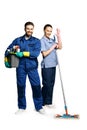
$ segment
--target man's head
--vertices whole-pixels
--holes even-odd
[[[33,34],[34,26],[35,25],[31,22],[26,22],[24,26],[25,32],[27,34],[25,35],[29,37],[30,36]]]
[[[47,36],[45,37],[50,38],[51,33],[52,33],[53,28],[52,25],[48,24],[47,23],[44,27],[44,36]]]

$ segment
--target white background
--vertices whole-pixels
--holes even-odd
[[[32,1],[26,0],[1,0],[0,3],[0,46],[1,44],[0,51],[0,89],[0,129],[6,130],[6,129],[10,130],[15,129],[25,130],[34,129],[42,130],[46,129],[57,130],[57,129],[62,130],[66,129],[67,130],[82,129],[87,128],[86,122],[87,110],[87,93],[86,89],[87,85],[87,57],[86,59],[87,51],[87,24],[87,9],[86,0],[30,0]],[[64,107],[61,89],[61,86],[59,78],[58,68],[57,67],[56,81],[54,89],[54,96],[53,101],[56,106],[56,109],[46,109],[46,114],[42,115],[38,114],[34,109],[32,98],[32,94],[31,90],[30,85],[27,78],[26,99],[27,97],[27,111],[25,114],[18,116],[14,114],[17,109],[17,101],[16,80],[15,69],[9,69],[5,68],[4,63],[4,54],[5,50],[9,44],[13,41],[13,39],[24,34],[24,23],[28,21],[34,22],[35,26],[34,34],[32,34],[40,39],[43,35],[43,26],[48,23],[52,24],[54,28],[53,32],[55,33],[55,29],[60,27],[63,46],[63,50],[59,51],[58,50],[58,54],[60,62],[62,76],[64,87],[65,93],[68,109],[70,114],[80,114],[80,120],[67,120],[55,119],[54,116],[56,114],[64,114]],[[41,69],[39,63],[39,67],[40,79],[41,77]],[[41,63],[41,54],[38,58]]]

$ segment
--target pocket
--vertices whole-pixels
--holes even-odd
[[[35,44],[33,43],[29,44],[28,45],[29,51],[34,51],[35,47]]]

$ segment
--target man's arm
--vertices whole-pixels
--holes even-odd
[[[34,50],[30,51],[30,56],[28,57],[33,58],[37,58],[39,56],[41,49],[41,43],[39,39],[37,39],[34,47]]]

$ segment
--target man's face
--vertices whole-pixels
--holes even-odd
[[[34,27],[31,25],[27,25],[25,29],[25,32],[28,37],[32,35],[33,33]]]
[[[46,27],[46,29],[44,30],[44,34],[47,38],[51,38],[50,37],[52,33],[52,28],[50,27]]]

